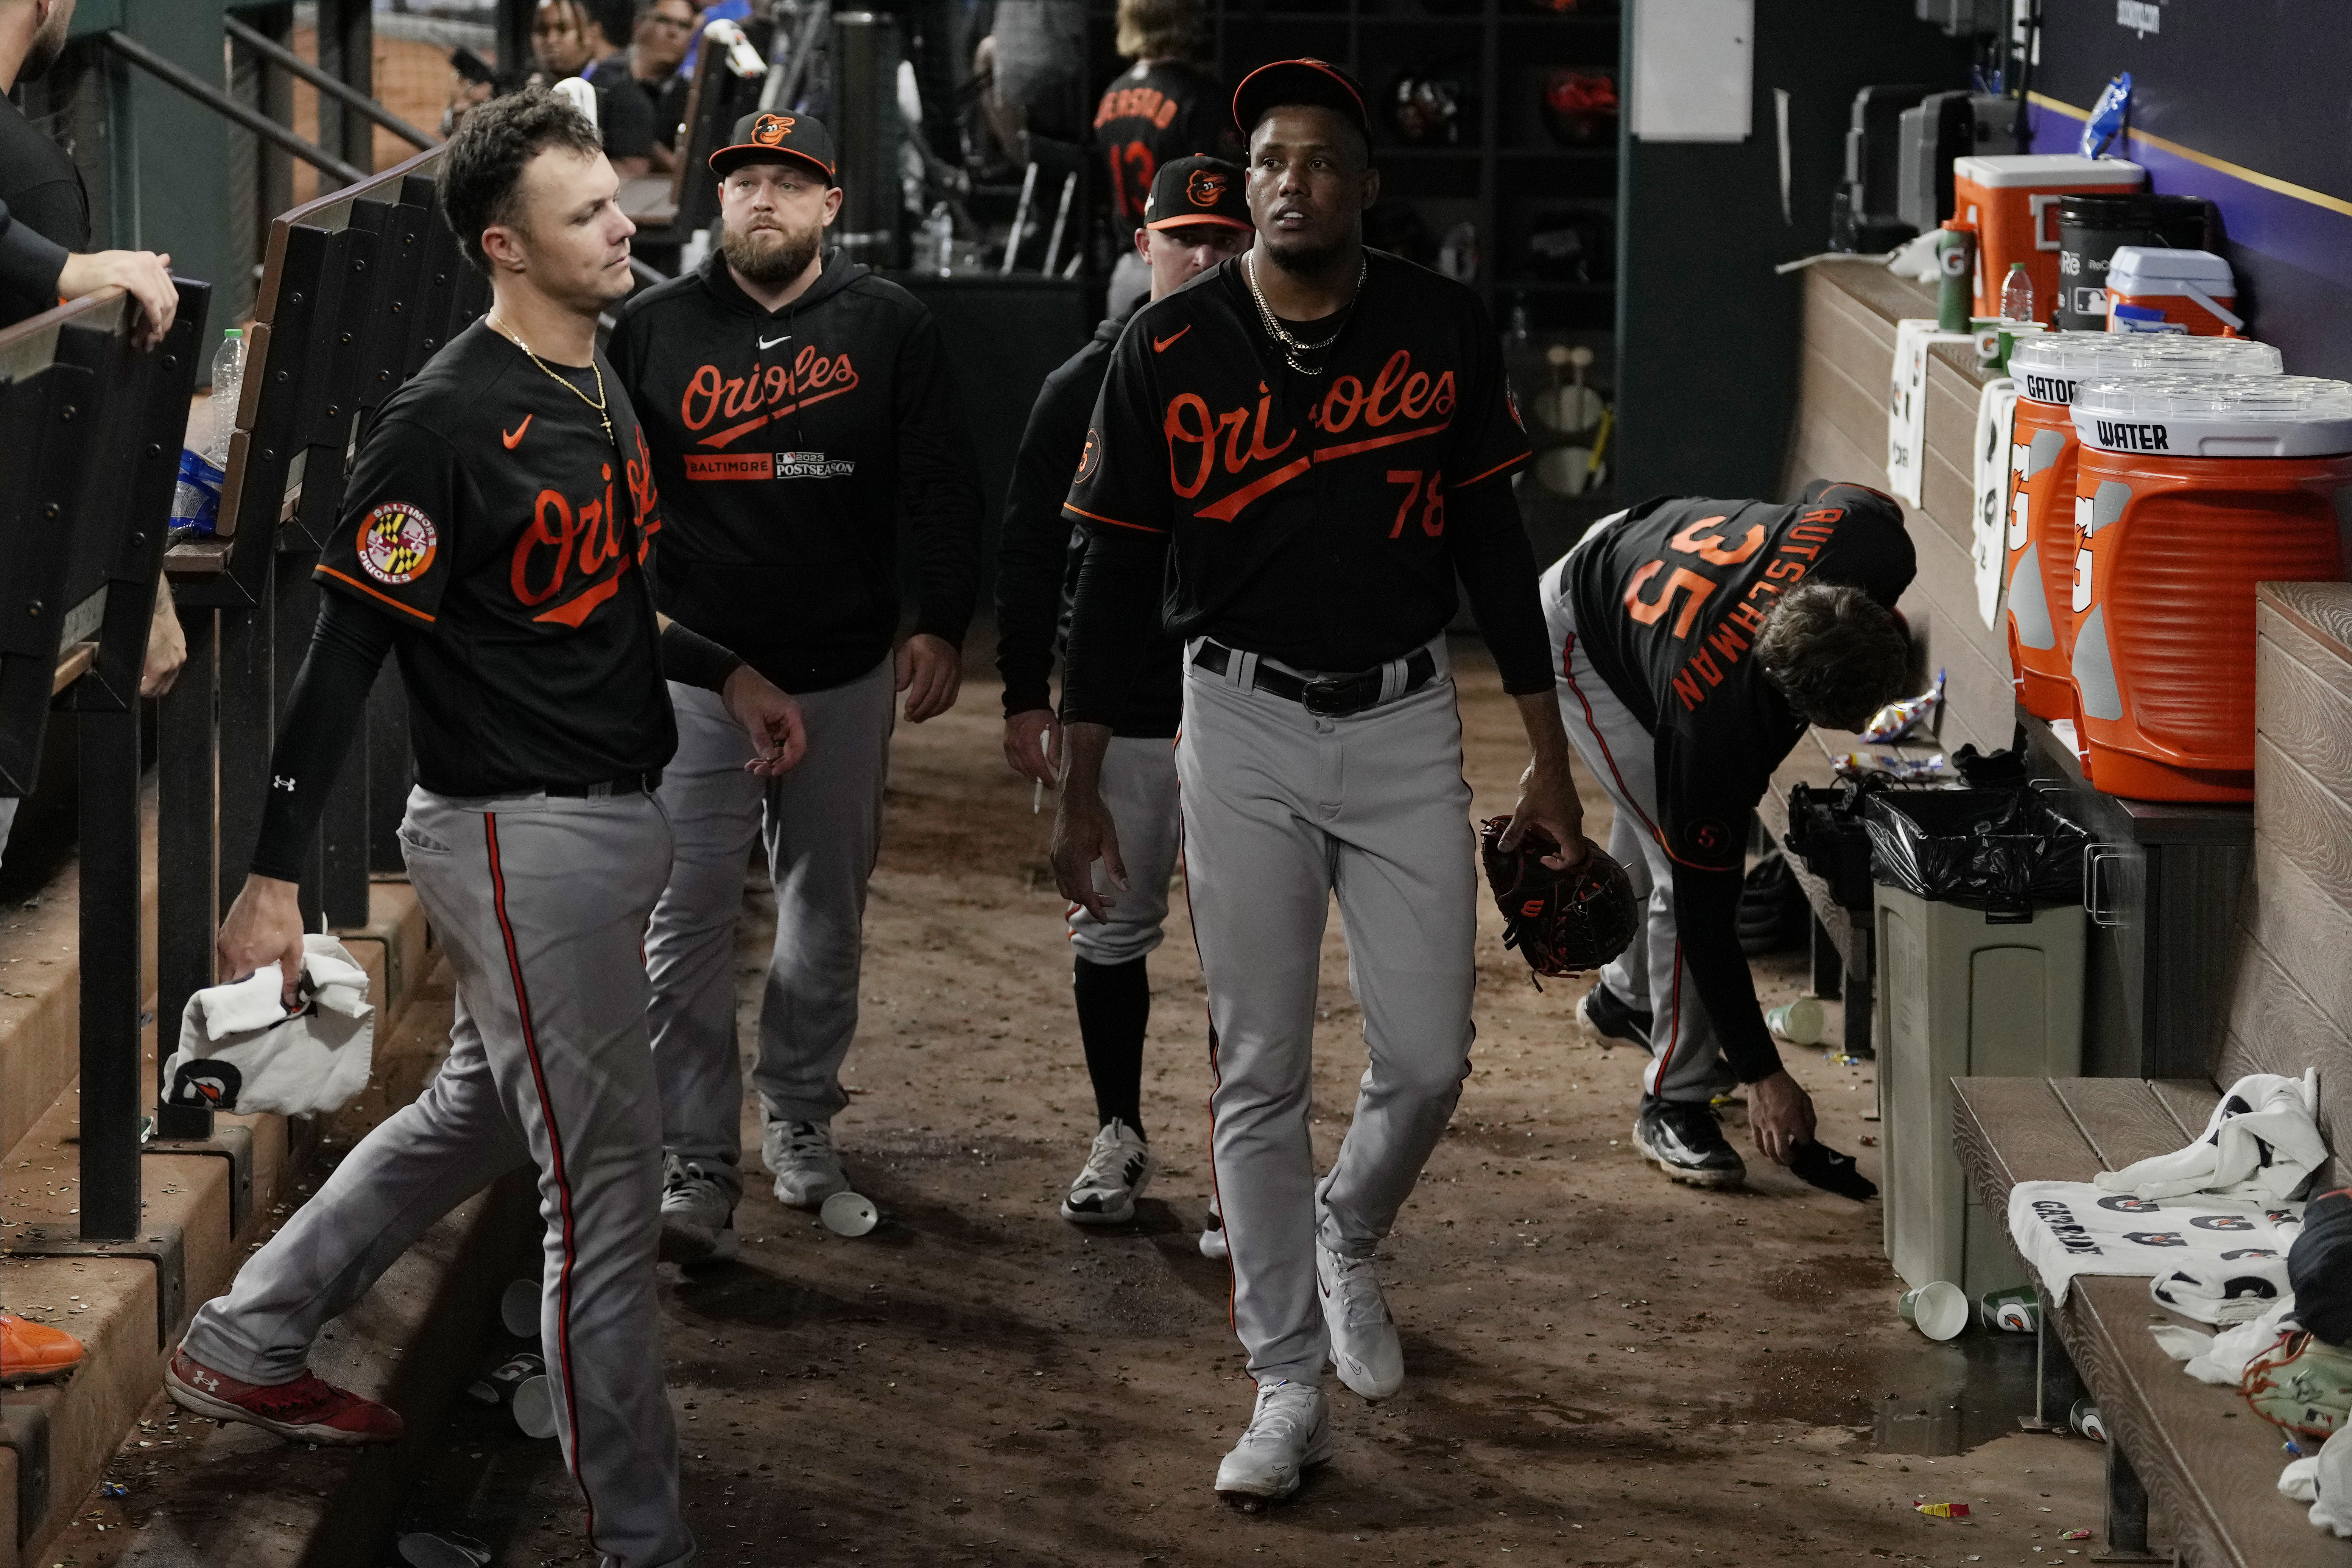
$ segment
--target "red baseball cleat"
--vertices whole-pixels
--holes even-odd
[[[180,1350],[174,1353],[164,1373],[164,1384],[175,1403],[192,1413],[217,1420],[254,1425],[287,1439],[331,1446],[358,1446],[397,1441],[405,1428],[402,1417],[390,1407],[336,1387],[308,1372],[284,1384],[257,1385],[243,1383],[203,1365]]]
[[[53,1380],[78,1369],[84,1356],[84,1346],[72,1334],[10,1314],[0,1313],[0,1382],[19,1383]]]

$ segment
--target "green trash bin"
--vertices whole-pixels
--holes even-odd
[[[1896,1272],[1914,1289],[1938,1279],[1952,1281],[1972,1299],[2025,1277],[2006,1234],[2005,1215],[1988,1213],[1973,1194],[1954,1147],[1953,1077],[2073,1077],[2081,1072],[2085,916],[2081,899],[2081,859],[2089,836],[2028,790],[1884,792],[1863,813],[1873,841],[1878,1069],[1884,1159],[1883,1219],[1885,1251]]]

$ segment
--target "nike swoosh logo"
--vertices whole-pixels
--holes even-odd
[[[527,415],[524,420],[513,431],[501,431],[501,437],[505,447],[509,450],[516,448],[527,431],[535,415]]]
[[[1155,353],[1163,353],[1177,341],[1191,331],[1190,324],[1165,339],[1153,339],[1153,348]]]
[[[759,349],[765,350],[783,342],[791,341],[793,334],[784,334],[773,339],[761,338],[758,342]]]

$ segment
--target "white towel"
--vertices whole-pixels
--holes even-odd
[[[282,976],[273,964],[241,982],[201,990],[189,999],[177,1049],[164,1067],[163,1079],[170,1101],[243,1112],[310,1113],[340,1109],[366,1087],[371,1068],[374,1009],[368,1000],[368,976],[339,942],[327,935],[307,934],[300,989],[302,1006],[290,1016],[281,1006]]]
[[[2241,1322],[2263,1315],[2279,1299],[2292,1295],[2284,1247],[2248,1247],[2223,1250],[2217,1258],[2197,1258],[2151,1279],[2151,1294],[2158,1304],[2204,1322],[2221,1324]]]
[[[2097,1173],[2093,1183],[2103,1189],[2156,1201],[2199,1192],[2272,1203],[2300,1197],[2328,1152],[2315,1121],[2318,1100],[2315,1068],[2298,1079],[2263,1074],[2247,1075],[2233,1084],[2216,1107],[2200,1136],[2180,1151],[2139,1161],[2120,1171]]]
[[[2226,1267],[2227,1256],[2257,1249],[2285,1255],[2302,1224],[2305,1203],[2258,1204],[2246,1199],[2201,1194],[2150,1200],[2081,1183],[2021,1182],[2010,1194],[2008,1218],[2012,1240],[2056,1303],[2063,1305],[2076,1275],[2135,1277],[2154,1279],[2184,1269]]]
[[[2294,1298],[2289,1293],[2261,1316],[2210,1335],[2176,1324],[2152,1323],[2149,1331],[2166,1354],[2185,1362],[2183,1370],[2200,1382],[2234,1388],[2241,1384],[2247,1363],[2275,1342],[2280,1333],[2296,1327],[2293,1320]]]
[[[2295,1500],[2310,1500],[2309,1521],[2313,1527],[2330,1530],[2338,1538],[2352,1537],[2352,1426],[2332,1434],[2315,1456],[2290,1463],[2281,1476],[2279,1489]],[[2307,1492],[2290,1483],[2306,1479]]]

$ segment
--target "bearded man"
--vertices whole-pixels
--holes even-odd
[[[842,205],[830,132],[811,116],[746,115],[709,163],[719,180],[723,244],[698,270],[636,296],[622,313],[609,353],[646,429],[666,508],[656,593],[666,614],[724,643],[802,704],[810,759],[787,777],[766,780],[744,772],[753,742],[723,707],[692,687],[673,685],[681,742],[659,790],[677,839],[676,861],[646,937],[652,1037],[665,1123],[664,1256],[685,1263],[733,1254],[741,1111],[732,952],[748,856],[762,837],[778,907],[752,1076],[761,1111],[763,1162],[782,1204],[811,1208],[848,1186],[828,1125],[846,1101],[838,1076],[856,1026],[865,890],[876,858],[896,694],[910,723],[947,711],[961,689],[961,643],[975,605],[982,491],[940,329],[919,300],[821,243]],[[896,539],[903,512],[918,555],[912,634],[893,648],[901,619]]]

